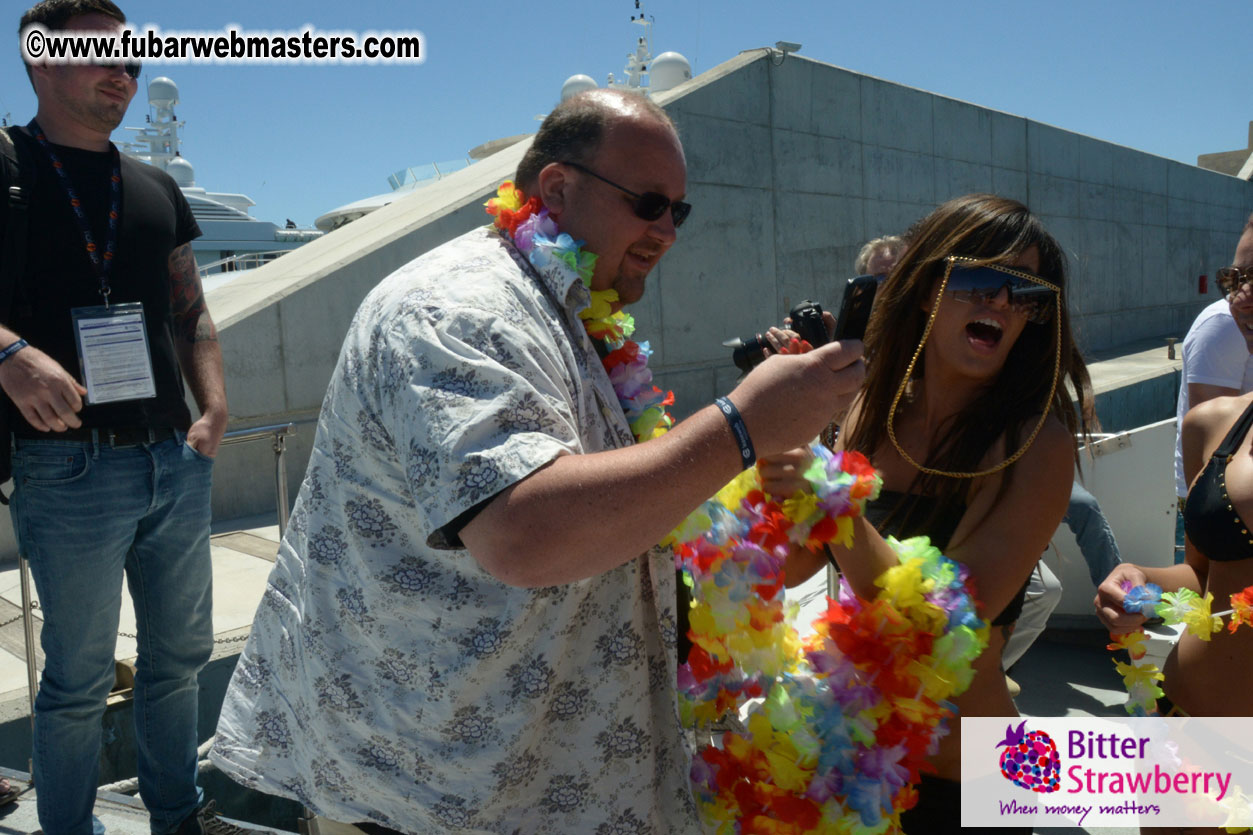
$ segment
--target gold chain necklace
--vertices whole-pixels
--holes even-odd
[[[894,425],[896,411],[929,335],[940,306],[955,260],[969,261],[974,259],[949,255],[945,272],[920,342],[910,361],[901,383],[891,404],[887,419],[887,432],[890,440],[896,450],[907,463],[925,474],[956,478],[977,478],[993,474],[1010,466],[1025,454],[1042,429],[1049,416],[1053,397],[1060,377],[1061,348],[1061,294],[1060,287],[1024,273],[1015,273],[1055,290],[1055,315],[1056,348],[1051,387],[1043,405],[1041,418],[1023,445],[1012,455],[995,466],[982,471],[971,473],[950,472],[926,467],[914,460],[903,448],[896,436]],[[997,268],[1007,272],[1016,272],[1005,268]]]

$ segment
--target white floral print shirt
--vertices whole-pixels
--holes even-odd
[[[251,787],[292,798],[334,821],[371,821],[409,833],[679,833],[700,831],[688,781],[689,753],[678,719],[675,692],[675,576],[672,553],[658,548],[606,574],[560,587],[523,589],[506,586],[486,573],[456,539],[454,519],[563,454],[593,453],[634,442],[605,373],[576,315],[589,301],[583,284],[538,276],[509,243],[487,227],[471,232],[405,265],[370,293],[353,319],[322,408],[309,467],[247,644],[225,697],[212,758],[232,778]]]

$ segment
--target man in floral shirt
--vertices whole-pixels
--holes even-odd
[[[296,799],[328,818],[415,833],[680,833],[700,830],[688,782],[689,757],[676,707],[674,555],[655,543],[745,465],[744,445],[717,407],[707,407],[659,438],[638,444],[580,315],[593,291],[616,290],[615,308],[642,296],[646,275],[674,241],[684,216],[685,164],[679,139],[664,112],[641,97],[596,90],[566,101],[548,117],[519,168],[516,184],[596,258],[588,288],[573,269],[536,269],[509,235],[485,226],[460,237],[403,266],[366,297],[351,326],[323,406],[309,468],[249,640],[226,696],[212,759],[239,782]],[[729,395],[759,455],[778,453],[811,439],[861,382],[860,347],[857,343],[771,359]]]

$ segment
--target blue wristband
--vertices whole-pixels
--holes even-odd
[[[726,396],[718,398],[715,402],[716,407],[722,412],[730,427],[739,448],[743,470],[753,466],[756,460],[755,451],[746,426],[737,408]]]
[[[0,351],[0,363],[2,363],[23,348],[28,346],[27,341],[23,338],[19,338],[17,341]]]

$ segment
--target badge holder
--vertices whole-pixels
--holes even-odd
[[[74,308],[70,311],[74,327],[75,339],[83,382],[87,390],[87,403],[94,405],[106,403],[152,398],[156,396],[155,381],[142,303],[121,304]]]

